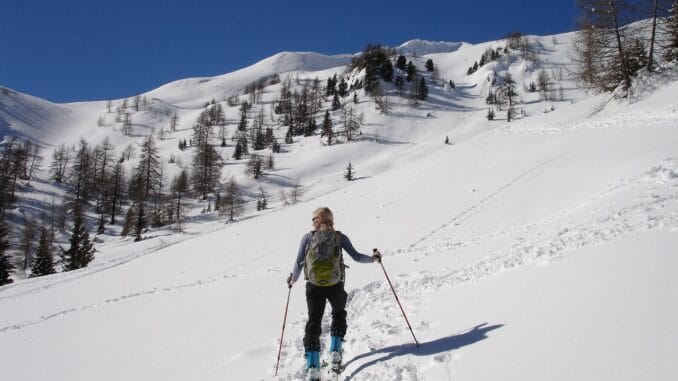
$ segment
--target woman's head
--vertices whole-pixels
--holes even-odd
[[[334,230],[334,220],[332,211],[326,207],[320,207],[315,210],[313,214],[313,220],[312,218],[313,225],[316,230]]]

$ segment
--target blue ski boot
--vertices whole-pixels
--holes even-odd
[[[342,370],[342,357],[343,352],[342,349],[342,345],[343,339],[338,336],[331,336],[330,349],[330,361],[331,371],[334,377],[332,378],[337,379]]]
[[[309,351],[305,353],[306,361],[306,376],[307,374],[306,381],[320,381],[320,356],[318,351]]]

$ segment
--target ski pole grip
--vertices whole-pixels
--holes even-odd
[[[375,254],[379,251],[378,250],[377,248],[373,248],[373,254]],[[380,263],[381,263],[381,256],[376,260]]]

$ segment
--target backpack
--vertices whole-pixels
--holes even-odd
[[[338,231],[333,232],[327,231],[311,232],[312,236],[310,241],[307,245],[304,266],[305,279],[313,284],[317,286],[326,287],[332,286],[344,280],[345,274],[341,244],[341,233]]]

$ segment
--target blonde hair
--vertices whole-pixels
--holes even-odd
[[[332,211],[327,207],[318,207],[314,212],[314,217],[320,218],[321,224],[326,226],[329,230],[334,231],[334,219]]]

